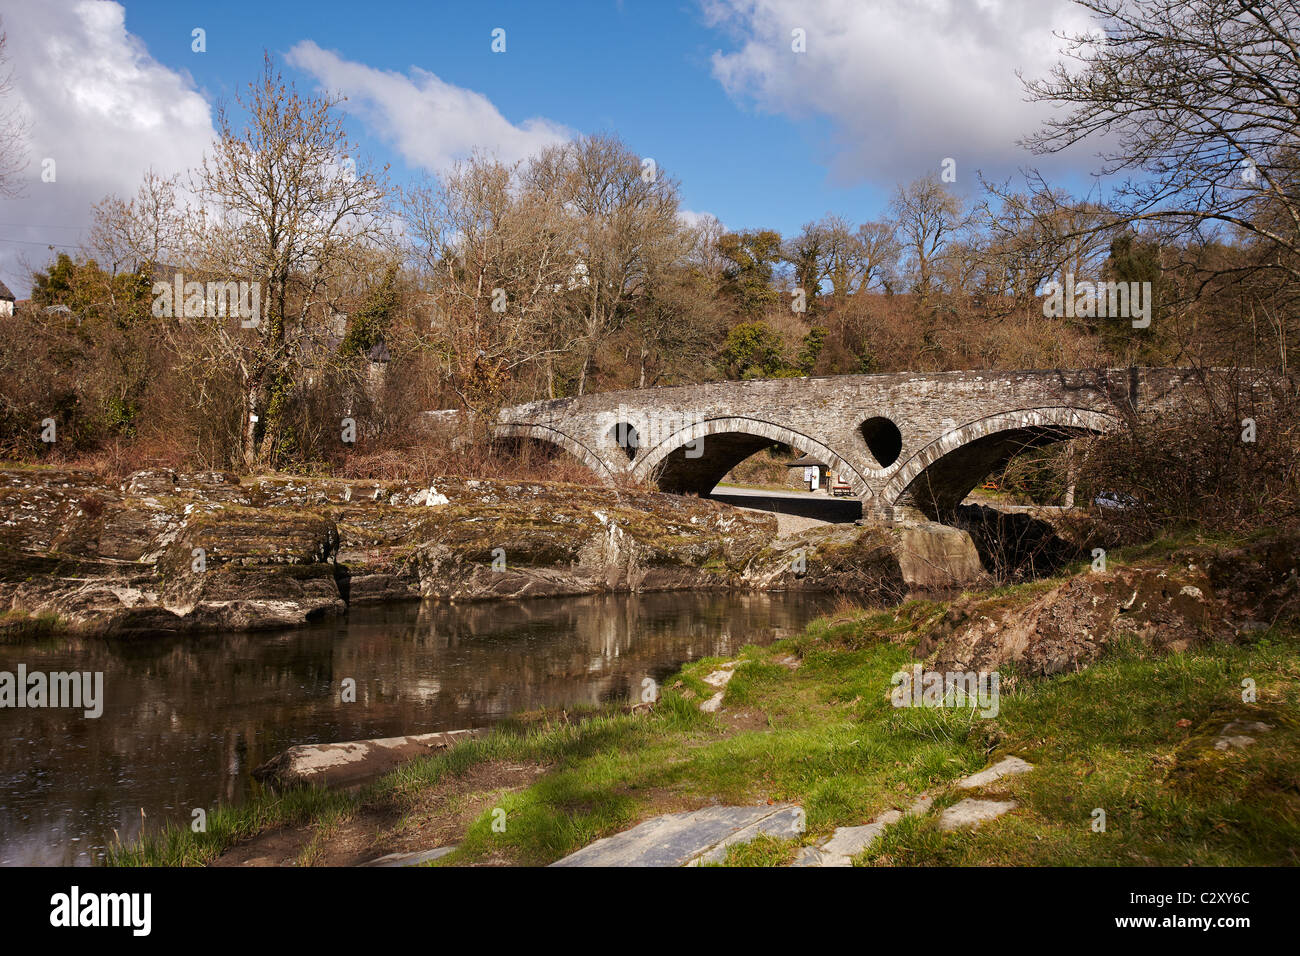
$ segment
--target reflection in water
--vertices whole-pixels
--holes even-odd
[[[454,606],[410,603],[354,610],[346,619],[286,632],[124,641],[67,639],[0,646],[0,670],[103,671],[106,698],[102,718],[85,720],[80,710],[0,709],[0,865],[91,863],[116,834],[130,841],[146,826],[168,820],[188,826],[193,808],[240,802],[249,791],[249,770],[288,746],[483,726],[522,710],[638,698],[644,677],[660,680],[689,659],[731,653],[748,643],[763,644],[796,631],[826,607],[826,599],[804,594],[710,594],[674,592]],[[342,680],[356,680],[356,703],[340,702]]]

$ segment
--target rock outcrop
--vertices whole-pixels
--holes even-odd
[[[386,738],[295,746],[278,754],[252,771],[253,777],[263,783],[280,787],[305,786],[352,787],[375,779],[405,763],[449,748],[462,741],[487,735],[487,729],[477,728]]]
[[[1214,641],[1234,642],[1282,620],[1295,620],[1300,592],[1296,569],[1300,556],[1293,540],[1265,540],[1224,551],[1208,548],[1188,549],[1150,566],[1122,566],[1100,573],[1085,572],[1055,584],[1028,596],[1022,591],[1003,595],[966,597],[954,603],[917,644],[917,652],[937,671],[1011,671],[1028,676],[1045,676],[1086,667],[1118,640],[1130,640],[1153,652],[1182,651]]]
[[[459,601],[681,589],[794,588],[862,592],[889,603],[911,590],[967,585],[983,577],[969,535],[940,525],[899,528],[825,526],[795,539],[779,539],[774,516],[691,497],[575,485],[440,478],[428,484],[271,476],[240,479],[217,472],[187,475],[162,470],[140,471],[116,485],[80,472],[37,468],[0,468],[0,611],[11,625],[41,617],[71,630],[105,633],[256,629],[297,625],[344,611],[350,605],[419,598]]]
[[[970,535],[959,529],[932,522],[923,521],[890,527],[871,524],[818,526],[772,542],[747,567],[742,577],[749,586],[762,589],[804,588],[828,591],[873,593],[882,603],[896,603],[912,593],[939,593],[990,583]]]

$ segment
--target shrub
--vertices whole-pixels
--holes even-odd
[[[1300,524],[1300,406],[1294,381],[1277,376],[1265,381],[1249,381],[1245,370],[1238,379],[1186,388],[1180,410],[1132,417],[1123,429],[1088,443],[1080,464],[1080,487],[1089,502],[1100,492],[1117,492],[1126,506],[1099,510],[1101,519],[1142,537],[1186,527],[1214,532],[1246,533],[1259,528]]]

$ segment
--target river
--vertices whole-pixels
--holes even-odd
[[[459,605],[412,603],[355,609],[344,618],[290,631],[122,640],[59,637],[0,645],[0,670],[103,672],[103,714],[89,719],[80,710],[0,708],[0,865],[92,864],[116,837],[129,841],[166,821],[189,826],[193,809],[243,802],[252,790],[250,770],[288,746],[486,726],[521,711],[639,698],[645,677],[660,681],[684,662],[786,637],[829,608],[829,597],[804,593],[717,593],[673,592]],[[347,677],[356,682],[355,702],[343,702],[341,689]]]

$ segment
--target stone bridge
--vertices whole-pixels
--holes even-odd
[[[919,515],[942,520],[991,472],[1027,448],[1107,431],[1135,410],[1157,409],[1186,401],[1183,391],[1203,374],[1188,369],[1134,368],[1120,369],[906,373],[743,381],[613,392],[526,404],[501,411],[497,435],[557,444],[611,483],[624,476],[655,481],[663,491],[705,495],[740,461],[774,443],[782,443],[822,461],[849,483],[867,515],[891,522]]]

